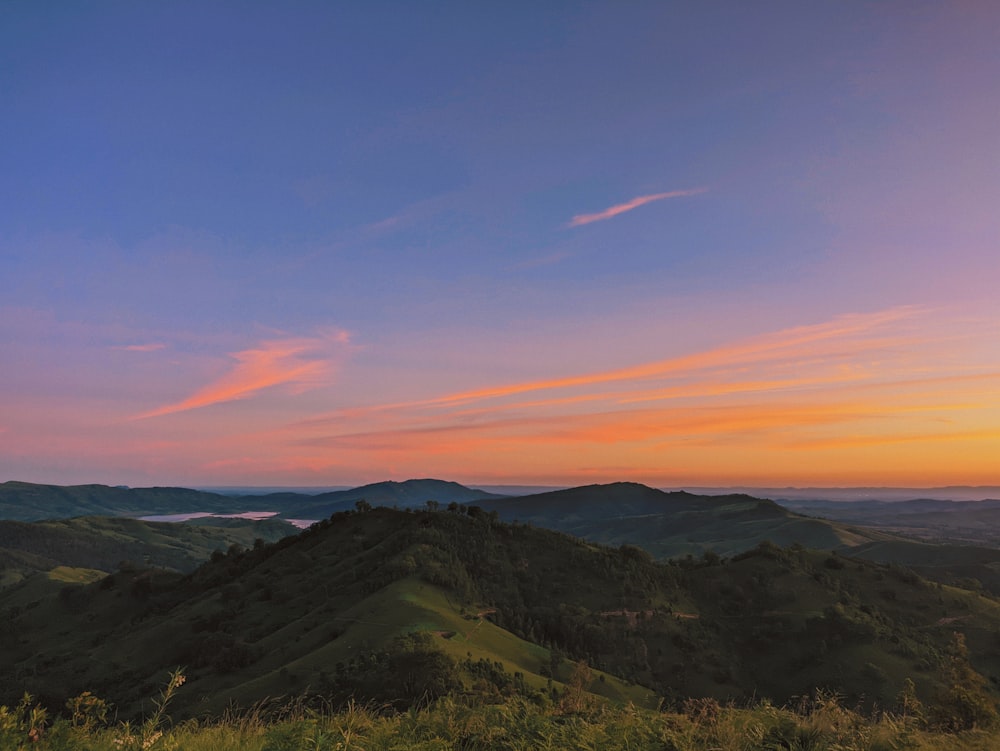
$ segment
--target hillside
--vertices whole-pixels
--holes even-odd
[[[183,488],[129,488],[100,485],[61,486],[10,481],[0,484],[0,519],[20,521],[33,521],[47,519],[61,519],[82,516],[129,516],[134,517],[164,513],[228,512],[237,508],[233,498],[217,494]]]
[[[264,697],[314,691],[337,699],[352,695],[405,704],[422,693],[461,690],[548,692],[570,679],[573,660],[582,659],[597,671],[586,688],[611,698],[655,705],[658,697],[708,696],[741,701],[757,695],[783,701],[821,686],[837,690],[853,701],[891,703],[910,676],[924,699],[938,695],[961,652],[953,652],[955,630],[964,633],[972,666],[989,677],[1000,675],[1000,604],[977,593],[927,582],[900,568],[766,544],[724,562],[715,556],[663,565],[635,547],[607,548],[544,529],[501,523],[474,506],[466,511],[398,511],[390,509],[342,513],[292,538],[219,557],[186,576],[152,571],[121,571],[97,583],[74,585],[35,576],[0,594],[0,670],[10,677],[0,701],[9,703],[25,688],[56,705],[83,690],[91,690],[130,712],[159,685],[165,670],[186,665],[189,681],[183,713],[221,711],[231,701],[247,706]]]
[[[412,479],[401,482],[385,481],[346,490],[329,492],[313,496],[304,496],[297,494],[279,494],[286,518],[323,519],[339,511],[352,510],[357,502],[363,500],[371,505],[404,508],[415,508],[423,506],[430,500],[444,506],[453,503],[466,504],[504,497],[499,495],[466,487],[458,483],[433,479]],[[273,494],[262,498],[275,498]]]
[[[912,501],[908,502],[803,502],[802,508],[822,510],[834,519],[798,513],[770,500],[739,494],[704,496],[680,491],[666,492],[629,482],[573,488],[528,496],[479,502],[483,508],[498,512],[499,517],[553,529],[607,545],[636,545],[660,560],[701,555],[707,551],[722,556],[736,555],[767,541],[782,547],[797,545],[816,550],[828,550],[881,563],[902,565],[935,582],[982,589],[1000,596],[1000,548],[936,542],[950,532],[959,537],[989,537],[995,502]]]
[[[954,501],[930,499],[912,499],[892,502],[867,500],[841,502],[831,501],[784,501],[784,506],[810,515],[847,523],[896,531],[910,536],[934,541],[1000,547],[1000,500]]]
[[[840,523],[808,517],[788,510],[771,501],[741,494],[702,496],[681,491],[667,492],[634,483],[615,483],[608,485],[593,485],[509,499],[493,500],[479,503],[484,509],[496,511],[503,520],[515,520],[560,531],[604,544],[632,544],[643,548],[657,558],[663,559],[711,551],[721,555],[732,555],[752,548],[765,540],[783,546],[797,544],[814,549],[847,549],[870,542],[898,538],[878,531],[854,529]]]
[[[123,565],[155,567],[188,573],[206,561],[217,550],[226,551],[232,544],[251,548],[257,539],[272,542],[295,532],[295,528],[286,522],[275,520],[252,521],[239,519],[215,519],[211,525],[146,522],[129,518],[79,517],[73,519],[30,522],[0,521],[0,586],[8,585],[33,573],[50,570],[60,566],[98,570],[109,574]]]
[[[313,495],[301,493],[283,492],[260,495],[234,495],[171,487],[137,488],[114,487],[102,485],[60,486],[10,481],[0,484],[0,519],[23,521],[70,518],[80,516],[124,516],[133,517],[203,513],[228,514],[252,511],[272,511],[287,519],[323,519],[338,511],[352,509],[357,501],[364,500],[370,504],[406,508],[423,506],[429,500],[442,504],[475,502],[502,496],[465,487],[457,483],[432,479],[420,479],[401,482],[386,481],[356,488]]]

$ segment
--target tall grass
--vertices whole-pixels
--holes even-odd
[[[350,703],[338,709],[317,709],[301,701],[275,706],[262,704],[247,712],[231,712],[220,718],[171,724],[166,708],[183,683],[183,675],[177,670],[155,701],[153,714],[140,723],[107,723],[107,705],[88,694],[69,703],[70,715],[52,720],[28,695],[15,707],[0,707],[0,751],[147,751],[563,751],[570,749],[597,751],[942,751],[994,751],[1000,747],[1000,730],[980,730],[950,733],[926,729],[912,713],[867,715],[846,707],[835,694],[819,693],[793,707],[778,707],[764,701],[749,707],[722,706],[712,700],[690,700],[678,711],[658,711],[594,703],[572,710],[563,705],[543,706],[520,697],[496,704],[475,704],[447,697],[425,707],[401,713],[378,707]]]

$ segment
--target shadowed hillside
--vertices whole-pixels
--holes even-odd
[[[657,558],[668,558],[711,551],[721,555],[730,555],[750,549],[765,541],[784,546],[797,544],[816,549],[846,549],[869,542],[898,538],[869,529],[859,530],[834,522],[804,516],[788,510],[771,501],[741,494],[714,496],[694,495],[683,491],[667,492],[634,483],[615,483],[608,485],[593,485],[516,498],[486,501],[479,504],[509,521],[516,520],[561,531],[596,542],[615,545],[627,543],[641,547]]]
[[[238,513],[250,511],[272,511],[287,519],[322,519],[337,511],[352,509],[357,501],[364,500],[371,505],[397,506],[401,508],[418,507],[430,501],[445,505],[452,502],[465,503],[501,497],[484,491],[467,488],[457,483],[432,479],[420,479],[401,482],[385,481],[343,491],[333,491],[316,495],[288,492],[259,495],[232,495],[172,487],[138,488],[113,487],[102,485],[58,486],[11,481],[0,484],[0,519],[30,521],[88,516],[149,516],[161,514],[218,513]]]
[[[61,519],[82,516],[138,516],[166,513],[224,512],[231,511],[236,505],[233,498],[217,494],[182,488],[129,488],[100,485],[61,486],[9,481],[0,484],[0,519],[31,521],[46,519]]]
[[[214,519],[212,525],[156,523],[127,518],[79,517],[74,519],[31,522],[0,521],[0,585],[9,584],[35,572],[50,570],[59,566],[92,569],[109,573],[116,570],[124,563],[189,572],[206,561],[217,550],[224,551],[233,545],[251,547],[257,539],[272,542],[296,531],[289,523],[276,520],[251,521],[239,519]]]
[[[574,661],[584,660],[595,672],[587,690],[615,699],[649,704],[693,695],[739,700],[764,695],[782,701],[826,686],[853,701],[891,703],[911,677],[924,700],[943,700],[956,659],[990,677],[1000,675],[1000,604],[977,593],[927,582],[903,569],[766,543],[726,561],[714,555],[660,564],[635,546],[607,548],[544,529],[502,523],[481,508],[452,511],[399,511],[388,509],[341,513],[295,537],[219,556],[187,576],[135,569],[122,571],[91,585],[72,585],[34,577],[2,593],[0,659],[10,695],[27,688],[55,705],[85,689],[111,699],[127,712],[151,692],[165,669],[188,666],[187,712],[220,711],[231,701],[247,705],[264,697],[314,691],[338,700],[353,696],[405,704],[421,694],[473,690],[550,692],[570,681]],[[963,633],[968,655],[955,646],[955,631]]]
[[[900,532],[912,537],[941,542],[979,545],[1000,546],[1000,500],[956,501],[925,499],[914,499],[893,502],[879,501],[785,501],[781,504],[796,511],[832,520]]]

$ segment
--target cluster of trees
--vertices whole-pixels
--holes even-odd
[[[557,658],[536,671],[562,683],[571,679],[570,665],[585,663],[679,700],[692,695],[741,698],[757,690],[782,699],[812,687],[822,665],[854,648],[869,655],[837,686],[852,698],[892,698],[902,678],[890,672],[885,654],[919,667],[923,699],[963,707],[950,714],[982,719],[991,703],[989,685],[973,668],[973,659],[926,626],[940,617],[934,608],[961,608],[963,602],[903,570],[767,543],[727,560],[711,553],[661,564],[636,546],[600,547],[563,534],[520,524],[506,524],[475,506],[429,504],[424,510],[396,511],[358,501],[355,511],[339,512],[298,535],[271,544],[233,545],[187,576],[126,567],[98,586],[129,602],[129,616],[137,623],[198,600],[199,608],[162,659],[192,667],[192,675],[236,673],[254,665],[266,652],[267,636],[292,624],[308,624],[321,638],[336,639],[340,613],[399,579],[416,577],[447,591],[453,600],[528,641],[547,647]],[[324,691],[336,702],[353,695],[400,706],[474,685],[482,695],[529,695],[522,677],[507,674],[499,663],[469,660],[457,664],[436,649],[430,636],[408,635],[325,670]],[[971,686],[964,695],[950,687]]]

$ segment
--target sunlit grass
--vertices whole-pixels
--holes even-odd
[[[986,751],[1000,747],[1000,731],[974,730],[951,734],[926,729],[914,715],[884,713],[868,717],[843,705],[836,695],[820,693],[795,707],[777,707],[765,701],[749,708],[722,706],[710,699],[690,700],[678,711],[659,711],[590,702],[581,711],[568,711],[564,704],[542,705],[517,697],[495,705],[445,698],[425,707],[401,713],[352,702],[336,710],[317,709],[302,700],[277,707],[261,705],[249,711],[211,720],[191,720],[171,726],[167,706],[184,681],[178,670],[154,703],[155,711],[141,723],[106,723],[106,705],[88,694],[74,705],[72,715],[53,720],[28,696],[16,707],[0,707],[0,751],[31,749],[42,751],[135,751],[141,750],[228,751],[511,751],[585,749],[597,751],[768,751],[782,749],[809,751]]]

